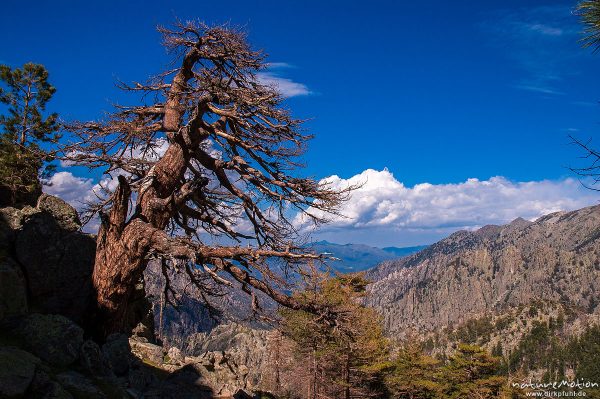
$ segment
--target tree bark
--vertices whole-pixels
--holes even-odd
[[[102,334],[107,335],[113,332],[121,332],[133,327],[126,325],[126,315],[131,296],[145,266],[143,252],[143,243],[144,229],[142,223],[134,223],[124,226],[128,211],[128,205],[131,191],[125,179],[119,175],[119,185],[113,197],[113,207],[108,215],[101,215],[101,223],[97,240],[97,246],[93,276],[93,283],[96,290],[98,307],[100,312],[100,322],[103,329]]]
[[[144,221],[142,217],[136,217],[125,224],[128,213],[128,206],[131,194],[130,188],[124,177],[119,176],[119,185],[113,196],[113,205],[108,215],[101,215],[101,225],[98,233],[95,263],[92,279],[96,292],[100,318],[98,322],[102,329],[102,334],[106,336],[113,332],[128,332],[140,321],[127,316],[131,298],[147,264],[147,256],[152,249],[164,250],[168,245],[168,238],[165,232]],[[173,248],[173,256],[181,255],[181,248]]]
[[[180,134],[174,135],[181,121],[182,111],[179,102],[185,82],[190,78],[189,64],[177,73],[165,110],[165,119],[162,127],[172,141],[163,157],[153,167],[152,173],[148,176],[148,186],[138,193],[136,209],[137,217],[126,223],[131,195],[131,189],[123,176],[119,176],[119,185],[112,198],[113,203],[109,215],[105,215],[99,230],[93,280],[105,335],[115,332],[127,332],[137,324],[136,320],[128,320],[127,311],[132,294],[147,264],[147,256],[157,245],[165,247],[167,239],[164,230],[173,213],[169,206],[170,197],[178,187],[178,183],[185,172],[190,155],[188,148],[195,148],[202,139],[196,128],[199,120],[192,120],[189,129],[180,129]],[[193,51],[185,56],[184,65],[195,60]]]

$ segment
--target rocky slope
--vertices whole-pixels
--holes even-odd
[[[513,318],[524,312],[529,319],[549,320],[560,313],[570,315],[569,326],[574,329],[598,320],[600,293],[600,205],[574,211],[549,214],[533,222],[518,219],[505,226],[486,226],[476,231],[459,231],[422,251],[397,261],[384,262],[369,273],[369,277],[375,281],[369,288],[371,295],[366,301],[383,315],[386,330],[393,336],[401,338],[413,333],[425,336],[444,331],[449,333],[470,322],[487,317],[494,321],[510,313]],[[532,324],[532,320],[525,320],[516,327],[514,322],[502,324],[496,329],[496,340],[502,339],[505,347],[514,347]],[[530,315],[522,310],[533,305],[537,310]],[[495,344],[487,334],[489,345]],[[503,334],[513,329],[512,334]]]
[[[176,347],[162,346],[155,342],[151,317],[134,329],[132,336],[113,334],[103,341],[95,341],[91,320],[94,316],[94,295],[91,278],[95,253],[95,237],[80,232],[80,222],[76,211],[62,200],[43,194],[34,206],[0,208],[0,398],[226,398],[252,398],[263,382],[259,371],[267,360],[266,333],[257,333],[235,325],[221,325],[210,334],[196,334],[189,344],[190,356],[186,356]],[[138,298],[131,302],[129,311],[150,316],[150,304],[145,298],[144,285],[138,284]]]
[[[21,315],[30,311],[59,314],[66,316],[77,322],[82,322],[92,299],[91,275],[95,256],[95,240],[92,236],[79,232],[80,224],[77,212],[70,206],[58,198],[43,194],[39,199],[36,207],[26,206],[20,209],[10,207],[0,208],[0,319]]]
[[[211,304],[215,309],[213,315],[209,314],[199,292],[189,281],[185,273],[176,273],[170,270],[169,275],[170,285],[177,299],[178,304],[177,308],[167,305],[164,296],[165,279],[158,261],[151,261],[144,273],[145,289],[152,303],[157,336],[166,344],[180,347],[186,354],[189,339],[194,339],[193,335],[197,333],[207,333],[220,324],[241,323],[261,330],[269,327],[250,317],[252,313],[250,297],[237,288],[231,289],[224,287],[219,288],[225,295],[209,298]],[[367,269],[386,259],[395,259],[422,250],[425,246],[400,248],[388,247],[383,249],[359,244],[336,244],[325,241],[319,241],[310,245],[311,250],[320,253],[328,253],[341,260],[328,263],[332,269],[341,272],[353,272]],[[261,293],[257,292],[264,310],[268,311],[277,308],[272,300]],[[238,285],[233,280],[232,285]]]

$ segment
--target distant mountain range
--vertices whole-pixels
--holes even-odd
[[[372,282],[366,304],[381,312],[386,332],[392,337],[401,339],[416,334],[429,340],[430,347],[443,350],[458,341],[476,343],[506,356],[513,352],[515,362],[524,361],[519,353],[529,353],[530,368],[545,367],[540,360],[543,352],[555,361],[555,354],[551,353],[550,340],[579,335],[586,327],[600,322],[600,205],[569,212],[557,212],[542,217],[533,222],[519,218],[504,226],[489,225],[475,231],[459,231],[419,252],[403,258],[384,262],[368,271],[367,276]]]
[[[410,255],[428,247],[426,246],[400,247],[388,247],[382,248],[374,247],[362,244],[338,244],[325,241],[320,241],[309,244],[309,247],[318,253],[328,253],[341,260],[329,262],[329,265],[334,269],[340,272],[354,272],[363,271],[375,266],[384,261],[395,259]]]
[[[307,246],[317,253],[328,253],[341,260],[329,262],[333,269],[342,272],[367,271],[367,278],[373,282],[368,289],[370,295],[364,298],[365,305],[375,308],[381,315],[386,333],[393,339],[421,339],[427,350],[434,354],[448,354],[454,350],[457,342],[479,345],[510,363],[511,368],[528,374],[548,371],[548,363],[560,360],[557,354],[571,353],[571,344],[585,335],[590,327],[600,323],[600,205],[571,212],[552,213],[532,222],[519,218],[504,226],[488,225],[474,231],[459,231],[430,246],[380,248],[361,244],[338,244],[325,241],[313,242]],[[165,309],[163,328],[158,328],[164,340],[193,354],[198,344],[195,332],[210,332],[218,323],[208,317],[201,301],[186,297],[178,312],[169,308]],[[219,318],[222,322],[245,320],[245,312],[249,307],[248,298],[240,295],[227,295],[213,300],[223,313]],[[149,267],[145,272],[146,290],[154,297],[155,321],[159,320],[159,299],[163,286],[161,269]],[[173,276],[170,284],[185,288],[185,281]],[[574,373],[577,365],[574,361],[569,372]]]

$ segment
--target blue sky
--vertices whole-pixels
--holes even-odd
[[[115,80],[143,80],[161,69],[169,62],[154,26],[180,19],[200,18],[209,23],[229,23],[246,27],[251,44],[266,51],[274,65],[268,76],[290,95],[288,102],[297,117],[310,118],[307,126],[315,137],[306,156],[307,174],[320,178],[335,175],[344,180],[360,174],[388,183],[386,172],[408,189],[424,182],[438,187],[460,187],[470,179],[486,182],[500,175],[513,189],[523,182],[549,181],[560,186],[570,175],[565,166],[576,164],[578,152],[569,144],[568,133],[586,139],[597,135],[600,130],[600,82],[597,78],[600,56],[578,46],[580,26],[572,11],[575,1],[436,1],[423,2],[365,1],[240,1],[218,2],[194,1],[134,1],[126,2],[34,1],[24,2],[7,0],[0,16],[0,61],[16,67],[29,60],[45,64],[58,91],[49,108],[67,118],[94,119],[110,108],[111,102],[129,103],[114,86]],[[439,238],[452,229],[502,221],[513,216],[535,216],[542,211],[581,206],[596,202],[596,197],[567,184],[568,188],[557,192],[554,204],[537,205],[499,217],[489,217],[489,207],[474,208],[472,212],[482,212],[473,221],[458,217],[447,226],[412,226],[426,231],[416,234],[403,225],[374,233],[355,224],[321,235],[338,242],[350,240],[389,245],[415,244]]]

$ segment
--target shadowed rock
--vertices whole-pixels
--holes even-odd
[[[30,385],[34,377],[36,368],[41,362],[38,358],[20,349],[9,347],[0,347],[0,397],[5,398],[22,397]]]
[[[78,326],[68,319],[59,315],[52,315],[32,314],[23,320],[20,330],[26,346],[31,352],[49,364],[57,366],[68,366],[74,363],[78,359],[80,349],[83,343],[83,330]]]

